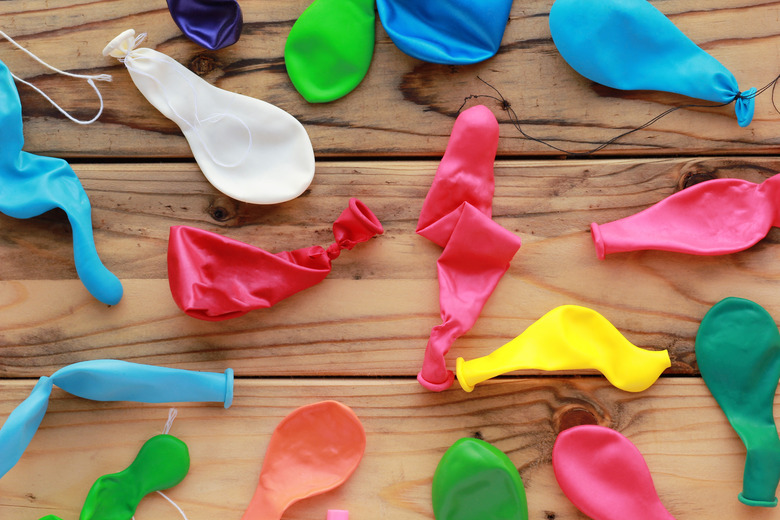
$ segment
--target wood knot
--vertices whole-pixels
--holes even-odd
[[[237,213],[237,203],[231,199],[218,199],[213,201],[207,210],[212,219],[218,222],[226,222],[236,217]]]
[[[216,59],[208,55],[203,54],[199,54],[192,59],[189,64],[189,69],[199,76],[204,76],[217,69],[220,65]]]
[[[687,172],[682,175],[678,183],[678,189],[681,190],[688,188],[696,184],[710,180],[716,179],[718,177],[713,172],[702,170],[695,170],[693,171]]]
[[[578,405],[574,405],[558,411],[555,415],[554,419],[555,423],[555,428],[558,433],[567,429],[577,426],[589,424],[598,424],[599,420],[594,412]]]

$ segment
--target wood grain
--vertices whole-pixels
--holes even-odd
[[[66,157],[190,158],[189,148],[175,124],[155,111],[133,85],[127,72],[116,60],[100,56],[104,45],[127,27],[150,34],[146,44],[173,57],[219,87],[266,100],[292,113],[308,128],[318,158],[353,156],[436,156],[443,149],[458,109],[467,95],[494,94],[477,76],[494,85],[513,105],[526,132],[573,151],[586,150],[648,120],[670,107],[694,101],[675,94],[615,90],[592,83],[574,72],[559,55],[549,34],[548,13],[553,0],[515,2],[500,49],[496,57],[475,66],[449,66],[424,63],[399,52],[377,20],[376,45],[372,68],[357,90],[339,101],[321,105],[307,104],[294,90],[285,72],[283,51],[288,32],[310,0],[242,0],[245,26],[239,44],[217,52],[205,51],[183,37],[168,14],[165,1],[123,2],[116,0],[41,0],[3,3],[0,7],[0,25],[23,45],[57,67],[86,73],[112,73],[115,82],[102,85],[107,110],[98,123],[86,128],[71,124],[28,87],[20,86],[29,151]],[[780,4],[763,0],[670,0],[654,3],[688,36],[732,71],[743,89],[763,86],[778,75],[780,31],[776,22],[780,15]],[[744,129],[738,127],[731,107],[682,110],[608,148],[603,154],[632,155],[774,153],[780,141],[775,128],[780,118],[766,93],[757,99],[754,124]],[[53,75],[8,44],[0,44],[0,57],[17,74],[36,83],[81,118],[90,118],[98,108],[93,91],[77,80]],[[510,124],[499,103],[481,98],[501,120],[500,154],[504,156],[561,155],[523,138]]]

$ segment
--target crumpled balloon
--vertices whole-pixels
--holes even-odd
[[[731,297],[723,300],[713,306],[703,318],[696,337],[695,348],[697,362],[703,379],[747,449],[743,481],[743,489],[739,496],[740,502],[751,506],[774,507],[779,503],[775,495],[780,479],[780,440],[773,412],[773,403],[780,378],[780,334],[772,316],[761,306],[749,300]]]
[[[562,431],[557,437],[552,454],[552,463],[555,476],[563,492],[578,509],[593,520],[675,520],[662,504],[655,489],[649,469],[642,455],[633,443],[617,431],[599,425],[581,425]]]
[[[755,88],[740,92],[737,82],[732,73],[713,57],[695,44],[665,16],[646,0],[556,0],[550,11],[549,23],[554,43],[564,60],[580,74],[593,81],[612,88],[624,90],[649,90],[664,91],[724,104],[736,101],[735,109],[739,125],[748,126],[753,117]]]
[[[192,150],[194,157],[207,179],[215,188],[234,199],[257,204],[273,204],[288,201],[302,194],[311,183],[314,173],[314,154],[308,135],[301,123],[288,113],[278,107],[257,99],[220,89],[210,84],[168,56],[148,48],[136,48],[145,35],[135,38],[135,31],[131,29],[122,33],[109,43],[103,51],[103,55],[111,55],[124,63],[138,89],[154,107],[180,127]]]
[[[651,351],[642,349],[632,344],[602,315],[589,308],[572,305],[566,305],[555,308],[543,316],[513,340],[486,356],[468,361],[458,357],[456,364],[457,378],[462,388],[469,392],[474,389],[474,385],[507,372],[524,369],[551,370],[595,369],[602,372],[612,384],[623,390],[633,392],[643,391],[653,384],[665,369],[671,366],[668,351]]]
[[[50,377],[41,377],[33,389],[29,397],[13,410],[0,429],[0,478],[6,474],[19,460],[37,431],[46,412],[53,384],[75,396],[96,401],[128,401],[148,403],[183,402],[222,402],[227,409],[233,402],[233,370],[228,368],[223,374],[142,365],[118,360],[95,360],[72,364],[57,371]]]
[[[739,179],[714,179],[691,186],[634,215],[602,225],[591,224],[592,236],[599,259],[604,259],[606,254],[651,249],[701,255],[719,255],[741,251],[754,245],[764,237],[773,226],[780,226],[777,210],[780,193],[780,175],[776,175],[759,184]]]
[[[374,0],[315,0],[302,14],[294,24],[287,39],[284,52],[286,70],[297,91],[310,103],[328,102],[343,97],[357,87],[367,73],[372,59],[375,39],[375,23]]]
[[[58,207],[65,211],[72,227],[74,256],[77,273],[85,287],[96,298],[107,305],[115,305],[121,300],[123,289],[120,280],[104,266],[97,253],[93,235],[90,202],[78,178],[68,163],[63,159],[35,155],[22,151],[24,141],[20,98],[10,72],[4,63],[0,62],[0,169],[0,212],[14,218],[24,219],[34,217]]]
[[[397,47],[405,53],[426,62],[457,65],[472,64],[489,59],[498,51],[510,14],[512,0],[440,0],[435,2],[415,0],[377,0],[377,9],[384,28]]]
[[[251,310],[270,307],[281,300],[322,281],[331,272],[331,261],[339,256],[341,249],[351,250],[355,245],[384,232],[381,224],[369,208],[357,199],[351,198],[348,206],[332,225],[336,242],[327,248],[316,246],[273,254],[259,248],[213,233],[185,226],[173,226],[170,232],[168,255],[168,278],[173,297],[179,307],[188,315],[204,320],[219,321],[242,316]]]
[[[192,41],[211,50],[218,50],[236,43],[240,37],[243,25],[243,18],[241,8],[236,0],[167,0],[169,10],[174,21],[183,33]]]
[[[366,445],[366,434],[360,420],[350,408],[335,401],[323,401],[299,408],[287,415],[274,430],[264,458],[257,488],[241,520],[280,520],[286,509],[300,500],[329,491],[343,484],[353,473],[362,459]]]
[[[487,442],[472,438],[462,438],[454,443],[443,455],[435,471],[432,483],[432,501],[435,520],[474,520],[478,519],[493,520],[528,520],[527,502],[523,483],[517,469],[510,459],[503,452]]]
[[[442,324],[433,328],[427,345],[422,369],[417,377],[419,382],[429,390],[442,391],[451,386],[455,375],[446,368],[445,357],[454,341],[473,326],[487,300],[503,275],[509,269],[509,263],[520,246],[520,239],[491,219],[494,187],[493,165],[498,143],[499,124],[490,110],[480,104],[461,113],[456,121],[445,153],[423,205],[416,232],[444,248],[437,264]]]

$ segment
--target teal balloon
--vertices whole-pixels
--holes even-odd
[[[755,88],[740,93],[737,81],[732,73],[715,58],[700,48],[657,9],[645,0],[556,0],[550,11],[549,23],[553,41],[564,60],[580,74],[597,83],[620,90],[651,90],[671,92],[716,103],[736,102],[735,109],[739,125],[747,126],[753,118]]]

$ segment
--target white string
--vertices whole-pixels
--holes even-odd
[[[19,44],[4,32],[0,29],[0,35],[16,47],[24,52],[29,56],[42,65],[59,74],[66,76],[75,78],[86,79],[89,84],[97,94],[100,104],[98,112],[93,118],[87,121],[80,120],[75,118],[62,108],[40,89],[34,85],[22,79],[9,71],[11,75],[15,80],[28,86],[36,91],[50,103],[61,113],[69,119],[77,124],[86,125],[93,123],[101,116],[104,108],[104,104],[102,96],[99,90],[93,80],[104,81],[112,81],[112,77],[108,74],[88,75],[83,75],[66,72],[50,65],[28,50]]]
[[[165,435],[169,434],[171,428],[176,417],[178,413],[177,408],[169,408],[169,414],[168,419],[164,427],[163,432]]]
[[[186,515],[183,511],[175,502],[160,491],[156,491],[160,495],[172,505],[174,506],[179,513],[183,518],[184,520],[188,520],[187,516]],[[135,516],[133,516],[131,520],[135,520]]]
[[[248,125],[239,117],[230,113],[216,113],[202,119],[198,115],[199,108],[197,90],[188,77],[176,68],[174,70],[187,84],[191,90],[194,98],[195,124],[189,121],[178,112],[171,102],[168,88],[155,76],[141,70],[133,64],[139,57],[130,54],[146,37],[146,33],[141,33],[135,39],[133,46],[126,52],[125,56],[118,58],[129,70],[149,78],[157,84],[163,93],[166,103],[176,117],[190,130],[194,133],[202,144],[204,150],[211,160],[219,166],[226,168],[236,167],[244,162],[250,154],[252,145],[252,134]],[[226,163],[219,160],[213,154],[209,145],[202,137],[200,128],[203,123],[218,122],[224,118],[230,118],[239,122],[247,132],[248,143],[243,155],[236,161],[232,163]],[[140,58],[168,65],[166,60],[147,55],[141,55]]]

